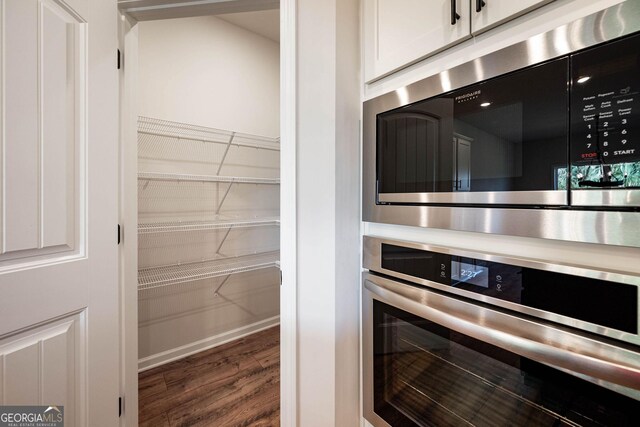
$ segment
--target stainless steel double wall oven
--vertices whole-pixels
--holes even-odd
[[[363,212],[365,221],[389,223],[578,241],[640,246],[640,225],[636,213],[640,207],[640,31],[640,4],[636,1],[627,1],[596,14],[459,66],[364,103],[364,177]],[[623,234],[612,230],[602,233],[597,228],[620,226],[628,227]]]
[[[603,244],[640,247],[640,0],[629,0],[577,21],[369,101],[364,103],[363,160],[363,221]],[[640,420],[640,277],[620,272],[476,252],[376,237],[364,237],[363,312],[363,415],[374,426],[525,425],[530,426],[633,426]]]

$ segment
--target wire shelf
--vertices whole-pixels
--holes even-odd
[[[221,176],[209,175],[180,174],[176,173],[146,172],[141,172],[137,174],[139,180],[159,181],[179,181],[202,182],[220,182],[229,183],[252,184],[260,184],[277,185],[280,183],[280,179],[268,178],[244,177]]]
[[[271,219],[241,220],[202,221],[180,221],[174,222],[144,223],[138,225],[138,234],[145,234],[200,231],[230,229],[269,226],[279,226],[280,222],[276,217]]]
[[[138,272],[138,290],[140,291],[163,287],[212,278],[228,276],[234,274],[259,270],[269,268],[276,267],[279,259],[279,251],[273,251],[268,253],[244,256],[231,259],[210,260],[196,263],[147,268],[140,269]]]
[[[224,130],[189,124],[141,116],[138,120],[138,132],[149,135],[162,136],[198,141],[224,144],[228,144],[232,146],[247,147],[276,151],[280,151],[280,138],[273,138],[243,133]]]

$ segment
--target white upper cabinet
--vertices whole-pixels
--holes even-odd
[[[468,0],[364,0],[363,20],[364,30],[365,80],[368,82],[441,50],[470,36],[470,4]]]
[[[486,30],[530,11],[545,4],[549,3],[554,0],[520,0],[516,1],[512,0],[471,0],[472,32],[475,34]]]
[[[553,1],[551,0],[363,0],[363,21],[364,75],[367,83],[443,50],[468,38]]]

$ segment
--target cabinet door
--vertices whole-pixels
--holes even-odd
[[[516,1],[510,0],[470,0],[471,4],[472,26],[472,33],[475,34],[486,30],[528,12],[554,0],[520,0]]]
[[[437,52],[470,36],[470,0],[364,0],[364,23],[365,80],[370,81]],[[459,18],[453,19],[454,7]]]

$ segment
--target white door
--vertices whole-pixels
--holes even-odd
[[[520,0],[516,1],[512,0],[471,0],[472,30],[473,34],[486,30],[530,11],[554,0]]]
[[[443,49],[470,36],[470,0],[364,0],[363,18],[364,32],[365,80],[368,82]]]
[[[116,49],[117,45],[116,0],[0,0],[0,388],[0,405],[64,405],[65,426],[114,426],[118,424],[119,339],[117,256],[117,150],[118,146]]]

